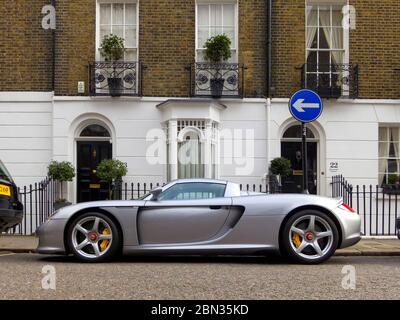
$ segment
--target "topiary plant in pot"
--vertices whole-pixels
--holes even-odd
[[[51,161],[48,167],[48,177],[59,183],[59,194],[57,198],[54,203],[54,209],[57,210],[61,208],[67,206],[72,204],[64,198],[63,189],[63,183],[65,182],[72,181],[75,176],[75,169],[71,163],[66,161],[61,162]]]
[[[114,62],[119,60],[123,58],[125,50],[124,43],[124,39],[116,35],[111,34],[105,36],[101,44],[101,54],[105,60],[105,61],[110,62]],[[112,97],[116,97],[121,96],[123,90],[122,77],[118,73],[115,66],[113,66],[113,71],[111,72],[111,76],[107,78],[108,85],[110,94]]]
[[[271,165],[270,169],[271,173],[278,176],[279,185],[281,188],[282,179],[291,175],[293,171],[292,169],[290,160],[286,159],[287,158],[279,157],[281,158],[276,158],[271,161]]]
[[[214,98],[218,98],[222,96],[224,85],[225,79],[221,76],[220,72],[221,67],[221,63],[227,61],[231,56],[231,40],[225,34],[221,34],[212,37],[207,40],[204,46],[205,50],[204,55],[204,60],[209,61],[213,64],[214,73],[212,79],[210,79],[211,94]]]
[[[107,182],[109,187],[109,200],[112,200],[112,184],[121,179],[127,174],[127,165],[119,160],[111,159],[107,159],[102,161],[101,161],[97,168],[96,175],[101,179]]]

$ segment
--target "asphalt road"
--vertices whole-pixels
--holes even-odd
[[[11,254],[0,252],[0,299],[7,299],[221,299],[400,299],[400,257],[334,257],[327,263],[315,266],[293,265],[287,264],[278,258],[232,257],[198,258],[200,257],[125,258],[115,262],[103,264],[82,264],[70,257],[54,257],[31,254]],[[53,266],[56,273],[55,279],[56,290],[42,288],[42,268],[48,265]],[[355,267],[356,276],[355,289],[344,290],[341,283],[346,275],[342,273],[343,266]],[[352,282],[344,281],[346,285]]]

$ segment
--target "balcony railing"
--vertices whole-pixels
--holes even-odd
[[[235,63],[220,63],[216,64],[214,63],[198,62],[188,67],[190,73],[190,96],[199,97],[204,97],[219,98],[223,97],[238,98],[243,98],[244,67],[242,65]]]
[[[301,67],[301,73],[302,89],[310,89],[318,93],[323,98],[351,98],[353,99],[358,98],[359,94],[358,77],[358,66],[351,64],[306,64]]]
[[[89,65],[89,73],[90,95],[93,96],[142,96],[142,64],[139,62],[127,62],[123,61],[111,62],[102,62],[95,62]]]

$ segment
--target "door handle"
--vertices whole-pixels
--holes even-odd
[[[209,208],[212,210],[218,210],[222,208],[222,206],[210,206]]]

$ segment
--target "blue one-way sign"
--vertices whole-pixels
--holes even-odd
[[[307,89],[303,89],[295,93],[290,100],[289,105],[289,109],[291,113],[294,118],[301,122],[306,123],[314,121],[319,118],[322,113],[323,109],[323,104],[322,100],[318,94],[313,91]]]

